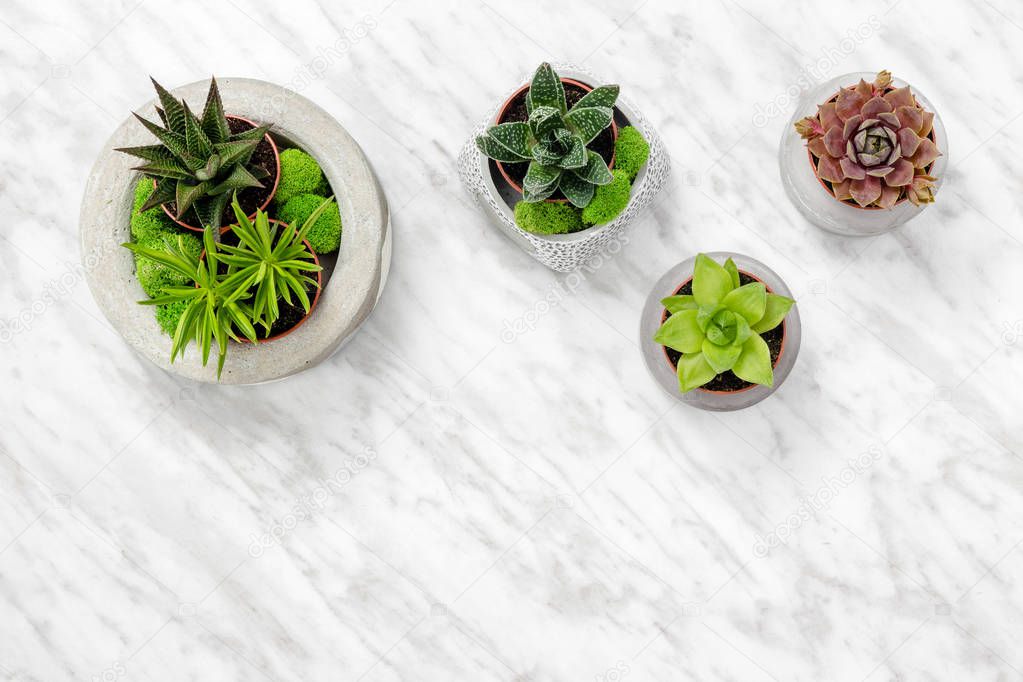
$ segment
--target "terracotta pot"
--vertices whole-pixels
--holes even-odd
[[[322,269],[316,272],[317,285],[310,306],[309,312],[304,315],[302,319],[290,328],[282,332],[266,338],[257,338],[257,343],[267,343],[285,337],[303,325],[309,319],[316,307],[320,297],[323,287],[323,273]],[[303,242],[309,250],[313,257],[313,262],[317,265],[321,265],[318,256],[306,239]],[[222,227],[221,234],[223,235],[232,230],[232,226]],[[284,225],[284,222],[274,219],[270,219],[271,224]],[[242,335],[238,340],[243,343],[253,343]],[[204,248],[200,255],[200,260],[205,259],[206,251]]]
[[[525,84],[509,97],[502,106],[495,120],[495,124],[501,123],[513,101],[530,87],[529,84]],[[517,193],[522,194],[522,187],[512,179],[502,162],[493,160],[499,171],[507,184],[513,188]],[[588,92],[593,90],[592,86],[570,78],[561,78],[562,83],[576,86]],[[613,141],[617,141],[618,129],[617,124],[612,117],[611,125]],[[564,203],[568,199],[547,199],[546,202],[557,203]],[[614,150],[612,150],[612,158],[608,164],[609,170],[614,168]]]
[[[273,178],[273,184],[269,194],[258,210],[265,210],[272,200],[275,195],[279,183],[280,175],[280,159],[278,147],[268,132],[263,138],[269,143],[274,156],[275,166],[275,172]],[[176,218],[173,212],[169,210],[166,204],[162,204],[161,207],[167,216],[178,225],[192,231],[202,232],[203,228],[192,225]],[[254,128],[259,126],[256,123],[248,119],[238,116],[227,114],[225,118],[241,121],[249,124]],[[255,216],[255,211],[248,217],[252,220]],[[154,178],[154,181],[154,187],[158,184]]]
[[[708,394],[727,395],[733,395],[742,393],[756,388],[759,384],[751,384],[750,386],[732,391],[727,391],[713,390],[700,387],[693,390],[701,391]],[[782,328],[782,338],[781,345],[778,356],[772,364],[772,370],[776,368],[784,355],[787,335],[785,328],[785,321],[783,320],[781,324]],[[677,372],[677,365],[672,362],[668,354],[668,347],[662,346],[665,359],[673,371]],[[744,270],[739,270],[740,275],[745,275],[757,282],[765,283],[761,279],[750,273]],[[692,281],[692,277],[689,277],[678,286],[675,290],[676,293]],[[661,325],[669,318],[669,312],[665,310],[661,318]],[[773,293],[770,287],[765,284],[765,287],[768,293]]]
[[[834,198],[844,204],[856,209],[873,211],[882,210],[892,210],[877,206],[871,206],[863,207],[854,201],[838,200],[828,182],[820,178],[817,174],[817,168],[818,164],[817,160],[807,147],[807,155],[814,174],[821,186]],[[931,130],[928,134],[928,138],[937,145],[937,138],[933,126]],[[907,201],[907,197],[903,196],[894,204],[897,206]],[[839,94],[836,92],[825,104],[836,101]],[[925,173],[929,174],[934,165],[934,161],[924,169]],[[884,95],[894,89],[892,86],[886,89]],[[853,89],[854,86],[850,86],[844,89]]]

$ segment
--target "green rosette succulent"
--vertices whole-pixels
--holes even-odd
[[[523,183],[523,200],[532,203],[546,200],[558,190],[576,207],[585,208],[593,198],[596,187],[610,183],[613,177],[603,158],[587,146],[597,135],[611,124],[619,89],[617,85],[601,85],[585,95],[568,110],[564,84],[549,63],[542,63],[534,74],[526,98],[528,121],[503,123],[490,127],[485,134],[476,138],[476,146],[488,158],[507,163],[530,162]]]
[[[730,371],[743,380],[751,383],[772,386],[774,377],[770,351],[761,334],[777,327],[783,320],[794,303],[792,299],[768,292],[762,282],[757,281],[742,285],[737,267],[730,257],[723,266],[704,254],[699,254],[696,259],[692,281],[692,294],[669,296],[661,301],[670,315],[655,334],[654,341],[682,353],[676,366],[680,391],[685,393],[706,384],[722,373]]]
[[[134,169],[157,181],[157,187],[139,211],[144,212],[154,207],[174,201],[176,208],[176,218],[180,220],[192,211],[202,227],[220,228],[222,215],[233,194],[248,187],[262,187],[269,174],[266,169],[250,163],[254,152],[271,126],[263,125],[238,133],[231,132],[215,79],[212,79],[203,112],[198,116],[192,112],[186,102],[175,99],[162,85],[152,80],[160,101],[157,111],[164,127],[135,114],[136,118],[159,140],[159,144],[120,148],[116,150],[147,161]]]

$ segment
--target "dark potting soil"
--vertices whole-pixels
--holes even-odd
[[[257,146],[252,156],[248,167],[251,169],[257,167],[263,168],[268,174],[266,178],[262,180],[263,186],[246,188],[238,193],[239,203],[246,215],[250,216],[267,201],[274,186],[274,178],[277,172],[277,162],[271,145],[264,137]],[[232,134],[236,134],[256,127],[243,120],[228,117],[228,124]],[[222,225],[228,225],[236,223],[233,208],[228,203],[222,214]],[[191,210],[180,219],[191,225],[199,226],[199,219]],[[172,213],[176,214],[176,202],[168,202],[167,207]]]
[[[717,376],[700,388],[715,391],[738,391],[755,385],[742,379],[741,379],[730,370]],[[770,331],[764,332],[761,336],[767,344],[770,351],[772,367],[776,366],[780,356],[784,335],[785,321]],[[673,368],[677,371],[677,364],[682,353],[667,347],[663,347]],[[674,295],[686,295],[692,293],[692,280],[690,279],[676,290]],[[759,280],[740,271],[740,284],[745,285]],[[665,308],[662,315],[662,323],[670,315]]]
[[[613,161],[615,139],[610,124],[586,147],[591,150],[595,151],[609,164]],[[526,109],[526,95],[528,89],[519,93],[513,98],[504,115],[498,123],[528,121],[528,113]],[[502,163],[509,176],[521,187],[524,178],[528,170],[529,162],[519,163]],[[569,109],[588,92],[577,85],[566,83],[565,88],[567,104]],[[553,194],[551,199],[565,199],[560,190]],[[495,161],[491,160],[491,165],[495,165]]]

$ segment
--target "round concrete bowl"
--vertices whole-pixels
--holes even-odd
[[[337,197],[344,228],[336,265],[309,320],[286,337],[264,344],[231,343],[220,384],[254,384],[283,379],[321,363],[340,349],[371,313],[385,285],[391,254],[389,211],[384,195],[362,150],[341,125],[323,109],[297,93],[271,83],[245,78],[223,78],[218,81],[226,112],[273,125],[272,134],[307,151],[317,159]],[[171,339],[157,325],[152,307],[137,304],[146,297],[136,278],[133,255],[119,245],[130,240],[129,224],[137,172],[130,169],[137,161],[113,148],[153,143],[152,136],[132,117],[128,117],[107,141],[91,173],[85,189],[80,216],[82,259],[91,293],[111,324],[137,352],[168,372],[196,381],[217,383],[215,350],[206,368],[194,343],[171,365],[170,360]],[[204,80],[174,89],[173,95],[187,100],[195,111],[201,111],[209,82]],[[155,120],[155,99],[137,111]]]

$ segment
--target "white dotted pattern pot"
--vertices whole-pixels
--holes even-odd
[[[220,384],[254,384],[282,379],[319,364],[339,350],[370,314],[383,290],[390,261],[390,223],[387,202],[365,155],[347,131],[324,110],[296,92],[263,81],[239,78],[217,79],[226,112],[260,122],[273,122],[273,132],[315,156],[337,196],[343,227],[342,241],[335,269],[308,321],[289,335],[266,344],[231,344]],[[113,326],[137,352],[167,371],[195,381],[216,382],[215,350],[208,366],[203,368],[199,351],[194,343],[172,365],[169,360],[171,340],[156,323],[153,308],[136,303],[146,297],[136,278],[133,254],[119,245],[130,240],[130,217],[137,172],[130,169],[137,161],[113,148],[153,143],[152,136],[132,117],[128,117],[107,141],[89,177],[81,209],[80,236],[87,281],[97,304]],[[201,111],[209,83],[203,80],[171,91],[176,97],[186,99],[196,111]],[[141,115],[156,119],[155,101],[138,110]]]

